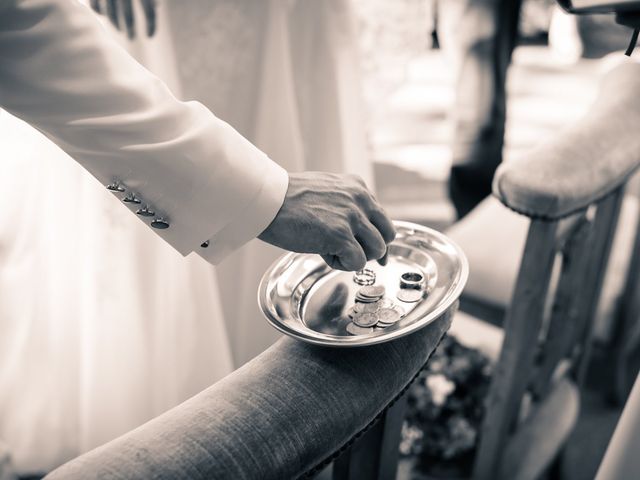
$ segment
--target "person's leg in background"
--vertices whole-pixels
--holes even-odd
[[[506,74],[517,39],[519,14],[522,0],[443,0],[439,4],[440,43],[446,55],[450,57],[455,70],[456,96],[454,115],[454,133],[452,149],[452,168],[449,183],[449,194],[460,218],[464,216],[485,197],[490,194],[493,175],[502,158],[506,113]]]

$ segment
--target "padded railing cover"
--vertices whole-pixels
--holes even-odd
[[[603,197],[625,182],[640,165],[640,64],[629,63],[619,66],[609,73],[603,81],[599,97],[585,117],[563,132],[517,159],[502,164],[496,173],[493,186],[494,194],[509,208],[531,217],[551,220],[561,218],[584,208]]]
[[[401,393],[423,366],[449,327],[451,310],[427,327],[410,335],[386,344],[357,348],[324,348],[285,338],[238,370],[191,399],[133,431],[70,462],[50,474],[49,479],[179,479],[280,480],[296,478],[321,464],[364,429]]]

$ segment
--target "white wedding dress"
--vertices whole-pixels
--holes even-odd
[[[0,192],[0,412],[0,439],[8,444],[20,472],[46,470],[147,420],[224,376],[232,369],[231,353],[237,367],[268,347],[279,335],[261,318],[256,301],[257,284],[264,270],[282,252],[255,240],[214,269],[194,255],[184,259],[145,228],[73,161],[34,130],[4,112],[0,114],[0,176],[6,180]],[[361,109],[357,51],[349,0],[168,0],[159,2],[157,37],[121,43],[186,99],[200,100],[290,171],[315,170],[358,173],[372,186],[372,169],[367,157]]]
[[[81,167],[38,132],[6,112],[0,111],[0,225],[0,439],[8,446],[15,468],[22,473],[45,471],[139,425],[212,384],[233,370],[214,268],[194,254],[185,259],[141,223]],[[159,34],[151,41],[123,42],[140,59],[177,89],[175,72],[166,48],[170,41],[165,12],[161,11]]]
[[[176,0],[170,0],[163,5],[169,12],[180,80],[185,98],[199,100],[231,124],[288,171],[315,170],[357,173],[372,187],[372,168],[367,155],[361,99],[358,52],[350,0],[191,0],[188,7]],[[243,364],[272,344],[280,335],[264,321],[257,305],[256,294],[260,277],[281,251],[255,239],[224,261],[217,269],[228,332],[236,366]]]

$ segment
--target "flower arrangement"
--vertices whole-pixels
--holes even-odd
[[[405,457],[416,456],[415,466],[417,475],[423,474],[428,475],[416,478],[458,478],[470,476],[484,410],[484,400],[488,391],[492,366],[488,357],[476,349],[465,347],[452,336],[446,336],[423,371],[418,376],[408,391],[408,411],[403,425],[400,452]]]

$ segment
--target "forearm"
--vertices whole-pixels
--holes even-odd
[[[139,217],[149,224],[156,216],[165,219],[171,227],[157,232],[184,255],[199,249],[202,241],[213,238],[207,256],[215,259],[260,233],[274,217],[283,201],[287,185],[287,174],[229,126],[197,102],[179,102],[161,81],[148,72],[111,40],[88,9],[72,1],[26,0],[5,3],[0,18],[0,105],[40,129],[85,167],[104,185],[119,181],[127,191],[114,193],[121,199],[132,193],[155,212],[155,217]],[[136,211],[141,205],[125,203],[131,210]]]

